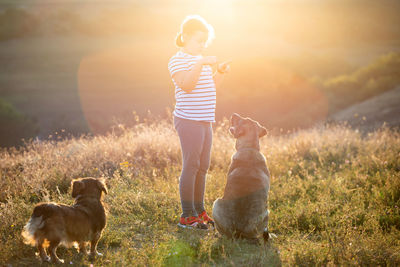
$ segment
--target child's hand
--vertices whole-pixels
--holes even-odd
[[[206,56],[204,57],[203,57],[201,62],[203,66],[204,65],[213,65],[217,63],[217,60],[216,56]]]
[[[217,70],[219,71],[217,72],[224,73],[228,73],[230,70],[230,65],[231,61],[225,61],[225,62],[218,64]]]

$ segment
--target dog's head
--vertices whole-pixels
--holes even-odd
[[[253,120],[249,118],[244,118],[239,115],[235,113],[231,117],[230,122],[231,126],[229,130],[232,135],[237,139],[237,141],[248,143],[253,143],[257,142],[257,145],[259,139],[267,134],[267,131],[265,127],[261,126],[258,122]]]
[[[96,198],[101,199],[102,193],[103,191],[106,195],[108,192],[105,182],[106,181],[102,178],[97,178],[87,177],[89,178],[84,178],[74,179],[71,184],[72,188],[72,197],[75,198],[79,195],[86,196],[92,196]]]

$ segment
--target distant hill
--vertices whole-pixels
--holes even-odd
[[[351,125],[367,131],[373,130],[380,127],[385,122],[388,127],[400,127],[400,85],[399,87],[357,104],[351,106],[331,116],[331,119],[335,121],[347,121]]]

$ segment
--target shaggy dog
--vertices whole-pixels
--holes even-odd
[[[106,224],[106,214],[101,200],[102,192],[107,193],[107,188],[103,179],[89,178],[80,178],[72,181],[72,197],[75,198],[75,203],[71,206],[53,203],[43,203],[36,205],[31,216],[22,233],[26,244],[30,244],[38,248],[40,257],[44,261],[49,261],[53,263],[63,263],[64,261],[58,258],[56,254],[57,247],[61,243],[68,247],[75,243],[79,245],[80,252],[86,252],[86,242],[90,241],[91,245],[90,250],[90,256],[102,255],[96,251],[98,241]],[[46,252],[46,248],[49,250],[50,258]]]
[[[269,237],[267,225],[268,225],[268,215],[267,202],[270,183],[270,174],[266,164],[266,158],[260,153],[259,138],[267,134],[267,130],[257,122],[249,118],[243,118],[236,113],[231,116],[231,123],[230,132],[236,139],[236,148],[237,152],[232,156],[232,161],[228,173],[227,181],[223,197],[216,200],[213,205],[213,216],[216,228],[220,233],[232,238],[243,238],[255,241],[262,237],[267,241]]]

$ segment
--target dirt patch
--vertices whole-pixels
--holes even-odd
[[[375,97],[369,99],[363,102],[354,105],[339,112],[334,114],[330,119],[334,121],[347,121],[350,125],[364,130],[369,131],[379,128],[385,123],[388,127],[400,127],[400,85],[399,87]]]

